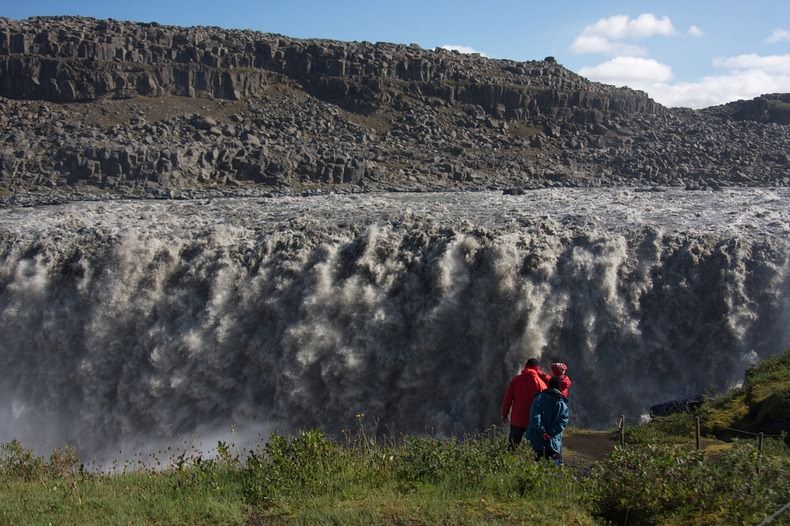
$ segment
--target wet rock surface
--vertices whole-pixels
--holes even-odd
[[[0,203],[18,205],[123,197],[176,198],[310,194],[332,192],[473,190],[496,189],[515,192],[542,187],[652,186],[716,190],[726,186],[785,186],[790,184],[790,129],[784,120],[787,95],[774,95],[701,111],[663,108],[641,92],[593,83],[558,65],[554,60],[517,62],[395,44],[293,39],[279,35],[207,27],[184,28],[73,17],[51,17],[16,21],[0,18]]]

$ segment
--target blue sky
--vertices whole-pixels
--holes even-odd
[[[261,0],[189,1],[33,0],[7,1],[0,8],[0,16],[18,19],[38,15],[70,14],[181,25],[213,25],[235,28],[246,28],[298,37],[319,37],[336,39],[417,43],[426,48],[449,45],[479,51],[490,57],[524,60],[555,56],[561,64],[592,79],[643,89],[664,105],[700,107],[771,92],[790,91],[790,0],[578,0],[428,1],[403,0],[388,2],[369,0]]]

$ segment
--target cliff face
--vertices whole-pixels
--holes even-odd
[[[590,82],[552,60],[517,62],[395,44],[296,39],[257,32],[200,27],[183,28],[73,17],[0,21],[0,192],[70,193],[87,189],[123,195],[195,195],[204,191],[232,193],[259,192],[475,189],[548,186],[671,185],[700,188],[726,185],[790,185],[790,128],[770,119],[740,119],[727,112],[696,112],[662,108],[643,93]]]
[[[707,113],[717,116],[726,120],[761,122],[765,123],[790,124],[790,93],[783,94],[768,94],[749,100],[740,100],[727,104],[705,109]]]
[[[370,111],[391,101],[392,94],[401,90],[438,98],[448,103],[463,102],[477,105],[498,116],[519,119],[544,115],[570,115],[579,120],[599,120],[603,111],[623,114],[659,112],[660,108],[644,94],[593,84],[550,61],[521,63],[466,56],[442,50],[426,51],[414,46],[292,39],[278,35],[214,28],[183,28],[80,18],[33,18],[25,21],[6,21],[0,32],[0,94],[10,98],[47,100],[61,102],[93,100],[105,96],[208,96],[236,100],[259,95],[268,84],[290,79],[321,100]]]

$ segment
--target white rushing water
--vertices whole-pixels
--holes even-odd
[[[16,437],[41,451],[70,442],[85,456],[144,449],[195,435],[211,440],[234,426],[242,443],[258,434],[317,426],[332,433],[353,426],[356,413],[379,421],[380,431],[455,434],[477,431],[498,421],[499,402],[509,380],[527,357],[566,361],[573,381],[571,404],[573,425],[608,426],[620,413],[637,417],[650,405],[670,399],[723,390],[738,380],[750,362],[790,347],[788,256],[790,193],[787,189],[743,189],[718,192],[641,192],[623,189],[567,190],[537,190],[518,197],[489,193],[385,194],[299,198],[100,202],[0,211],[0,442]]]

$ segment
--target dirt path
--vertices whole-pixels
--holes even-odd
[[[575,431],[571,430],[566,432],[563,437],[563,457],[566,465],[584,470],[589,469],[594,462],[607,456],[613,450],[616,443],[616,438],[614,433],[610,431]]]

